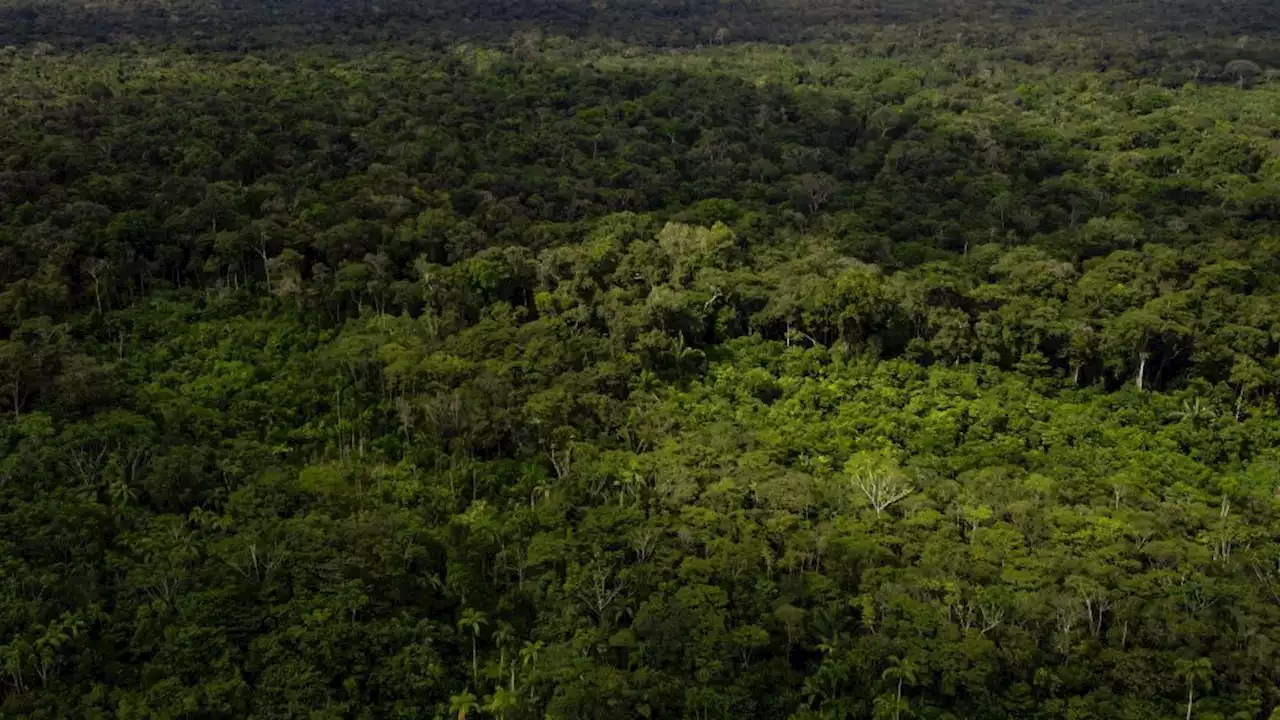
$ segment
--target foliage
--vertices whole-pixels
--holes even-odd
[[[1093,41],[1054,28],[1057,3],[983,19],[951,7],[747,3],[736,12],[692,6],[477,3],[465,13],[453,4],[71,4],[4,5],[0,21],[17,46],[0,63],[0,714],[6,717],[865,718],[1266,717],[1280,705],[1280,520],[1278,115],[1272,40],[1238,35],[1275,11],[1239,3],[1217,6],[1194,47],[1180,31],[1205,8],[1098,9],[1164,34]],[[181,32],[176,11],[205,22]]]

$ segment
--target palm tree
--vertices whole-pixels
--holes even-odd
[[[471,630],[472,660],[472,680],[475,681],[478,675],[477,650],[477,638],[481,627],[488,622],[485,614],[470,608],[463,609],[461,618],[457,621],[457,625],[460,630]]]
[[[500,718],[505,718],[508,712],[517,708],[519,704],[518,699],[514,691],[498,687],[487,703],[484,708],[485,711]]]
[[[534,642],[526,642],[520,651],[522,665],[529,669],[527,673],[525,681],[530,690],[530,697],[532,700],[533,694],[533,687],[532,676],[533,672],[536,668],[538,658],[544,647],[543,641],[538,641]]]
[[[506,659],[507,653],[507,649],[514,636],[514,631],[510,624],[500,621],[498,629],[493,634],[493,638],[500,651],[499,670],[499,678],[501,677],[501,673],[508,670]],[[510,673],[510,689],[513,693],[515,689],[515,681],[516,663],[514,657],[509,667]]]
[[[818,646],[819,651],[824,655],[829,655],[839,649],[840,639],[839,631],[833,631],[828,637],[824,637]]]
[[[1208,403],[1203,403],[1201,397],[1197,397],[1192,400],[1183,400],[1181,405],[1182,409],[1171,413],[1170,416],[1180,420],[1189,420],[1193,422],[1205,419],[1212,419],[1217,414]]]
[[[882,674],[882,678],[896,681],[895,720],[900,720],[900,716],[902,704],[902,692],[904,684],[914,687],[917,681],[918,666],[909,658],[900,658],[892,655],[889,659],[889,666]]]
[[[480,708],[477,697],[468,690],[464,690],[461,694],[452,696],[450,700],[450,714],[456,716],[457,720],[465,720],[470,712],[479,710]]]
[[[529,696],[531,701],[534,696],[534,671],[538,665],[538,657],[543,651],[544,644],[542,640],[537,642],[526,642],[524,647],[520,648],[520,664],[530,668],[525,677],[525,684],[529,686]]]
[[[1188,698],[1186,714],[1187,720],[1191,720],[1194,700],[1194,691],[1197,684],[1209,688],[1213,674],[1212,662],[1206,658],[1200,658],[1193,661],[1187,660],[1178,661],[1176,669],[1177,673],[1186,679],[1188,687]]]

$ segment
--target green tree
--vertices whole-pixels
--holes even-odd
[[[888,660],[888,666],[882,673],[881,677],[895,683],[895,693],[894,716],[895,720],[899,720],[903,701],[903,686],[913,687],[917,684],[919,668],[911,658],[907,657],[890,656]]]
[[[478,699],[471,691],[465,689],[465,691],[450,698],[450,714],[460,720],[466,720],[469,714],[480,710]]]
[[[1188,688],[1186,712],[1186,719],[1191,720],[1194,700],[1194,693],[1197,686],[1207,688],[1211,686],[1213,675],[1213,666],[1209,658],[1198,658],[1194,660],[1179,660],[1176,669],[1178,675],[1184,679]]]
[[[478,665],[477,640],[481,629],[487,622],[487,617],[484,613],[471,608],[464,608],[457,624],[458,629],[464,631],[470,631],[471,636],[472,664],[472,681],[476,681],[478,677]]]

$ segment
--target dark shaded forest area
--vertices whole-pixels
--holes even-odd
[[[1275,2],[614,2],[11,2],[0,3],[0,717],[31,718],[877,718],[1249,719],[1280,718],[1280,46]]]

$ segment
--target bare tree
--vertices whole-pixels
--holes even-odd
[[[810,214],[816,213],[830,198],[837,188],[837,184],[834,178],[824,173],[807,173],[799,177],[800,187],[806,199],[808,209]]]
[[[575,594],[580,601],[596,616],[598,621],[603,622],[606,611],[626,588],[626,582],[615,579],[613,566],[598,567],[590,571],[584,572],[584,577]]]
[[[1056,628],[1059,636],[1055,642],[1056,649],[1065,656],[1069,653],[1072,643],[1074,629],[1080,617],[1080,606],[1069,597],[1063,596],[1056,599],[1053,603],[1053,608],[1055,612]]]
[[[657,528],[644,528],[633,533],[631,540],[633,549],[635,553],[638,562],[647,562],[657,548],[662,533]]]
[[[982,620],[982,626],[981,633],[985,634],[999,626],[1004,622],[1006,614],[1005,608],[1001,605],[991,600],[984,600],[979,602],[978,607]]]
[[[263,582],[284,562],[288,555],[287,544],[283,542],[273,542],[269,547],[256,541],[241,542],[244,551],[240,552],[234,551],[224,554],[223,561],[243,577],[256,583]]]
[[[1106,612],[1111,609],[1112,604],[1103,587],[1092,579],[1079,576],[1074,576],[1068,579],[1067,585],[1076,592],[1083,607],[1088,624],[1088,628],[1091,634],[1097,638],[1101,633]]]
[[[29,393],[28,378],[30,374],[31,354],[26,344],[16,340],[0,340],[0,379],[1,387],[5,389],[7,398],[10,402],[15,422],[20,419],[23,403]]]
[[[570,441],[562,446],[556,445],[552,445],[545,451],[548,456],[559,479],[564,479],[570,471],[573,452],[573,445]]]
[[[845,468],[849,476],[848,481],[851,487],[866,497],[878,516],[888,507],[910,495],[914,490],[907,477],[895,463],[881,456],[863,453],[856,456],[847,463]]]
[[[268,293],[273,293],[271,273],[272,266],[269,243],[269,238],[267,233],[264,229],[259,231],[259,237],[254,249],[260,258],[263,265],[266,285]]]
[[[101,284],[110,266],[109,261],[99,258],[90,258],[85,261],[82,267],[85,273],[89,275],[92,280],[97,310],[97,312],[101,315],[103,311],[103,307],[101,291]]]

